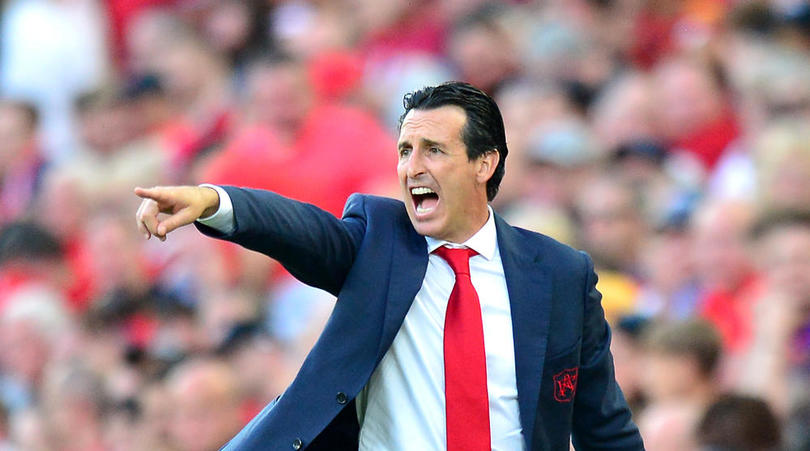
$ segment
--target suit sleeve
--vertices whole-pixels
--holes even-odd
[[[313,205],[289,199],[269,191],[223,186],[232,200],[235,223],[235,230],[225,234],[199,223],[194,224],[205,235],[230,241],[249,249],[257,251],[276,259],[296,278],[309,285],[326,290],[334,295],[338,294],[351,267],[365,231],[365,218],[363,196],[352,195],[347,202],[342,220]]]
[[[594,271],[591,259],[583,252],[586,276],[585,309],[581,363],[579,371],[573,418],[573,444],[577,450],[644,450],[641,437],[636,426],[631,419],[631,412],[615,379],[612,355],[610,351],[610,342],[611,334],[601,304],[601,295],[596,288],[597,276]]]

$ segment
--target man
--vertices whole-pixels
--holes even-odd
[[[404,202],[362,195],[350,196],[341,220],[313,206],[286,199],[273,193],[225,187],[169,187],[134,190],[143,200],[136,217],[142,234],[163,239],[175,228],[199,219],[197,226],[206,234],[227,239],[278,259],[296,278],[337,295],[337,304],[322,334],[291,386],[228,444],[226,449],[490,450],[567,450],[571,433],[578,449],[644,449],[614,375],[606,326],[590,258],[543,236],[509,226],[488,207],[503,175],[507,151],[501,114],[492,98],[468,84],[454,82],[419,90],[406,96],[398,144],[398,173]],[[158,212],[172,213],[168,218],[158,218]]]
[[[223,362],[211,360],[192,360],[175,367],[168,377],[166,385],[168,395],[171,400],[168,429],[170,438],[177,451],[204,451],[214,449],[240,429],[242,416],[238,381],[235,371]]]
[[[46,162],[41,153],[38,137],[40,125],[38,110],[31,104],[7,99],[0,99],[0,225],[22,217],[38,193],[46,170]]]

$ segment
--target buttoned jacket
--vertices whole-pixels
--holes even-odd
[[[414,230],[402,201],[357,194],[349,197],[341,220],[315,206],[263,191],[224,186],[232,200],[236,229],[227,235],[197,223],[203,233],[240,244],[278,260],[294,276],[305,283],[326,290],[338,298],[322,334],[307,357],[293,382],[278,399],[264,408],[224,449],[231,450],[357,450],[359,429],[354,401],[389,348],[423,282],[428,260],[426,239]],[[592,263],[588,256],[543,235],[510,226],[498,215],[494,216],[511,310],[520,419],[527,450],[567,450],[571,435],[576,449],[643,450],[643,445],[626,403],[616,382],[609,348],[610,331],[602,309]]]

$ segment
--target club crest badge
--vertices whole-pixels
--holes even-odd
[[[559,402],[571,402],[574,397],[577,385],[578,377],[578,367],[567,369],[553,376],[554,390],[554,399]]]

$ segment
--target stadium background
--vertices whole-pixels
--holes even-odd
[[[717,445],[737,449],[810,449],[810,5],[801,0],[569,0],[485,2],[476,0],[5,0],[0,21],[0,450],[213,450],[287,386],[326,319],[333,300],[325,293],[298,285],[268,258],[200,236],[193,228],[177,231],[164,242],[145,240],[136,231],[134,186],[211,182],[269,188],[340,214],[345,197],[355,190],[397,196],[394,141],[403,92],[452,78],[471,82],[494,96],[503,110],[510,149],[506,177],[493,207],[512,223],[545,233],[591,253],[597,265],[606,313],[612,325],[617,374],[650,450],[688,450]]]

